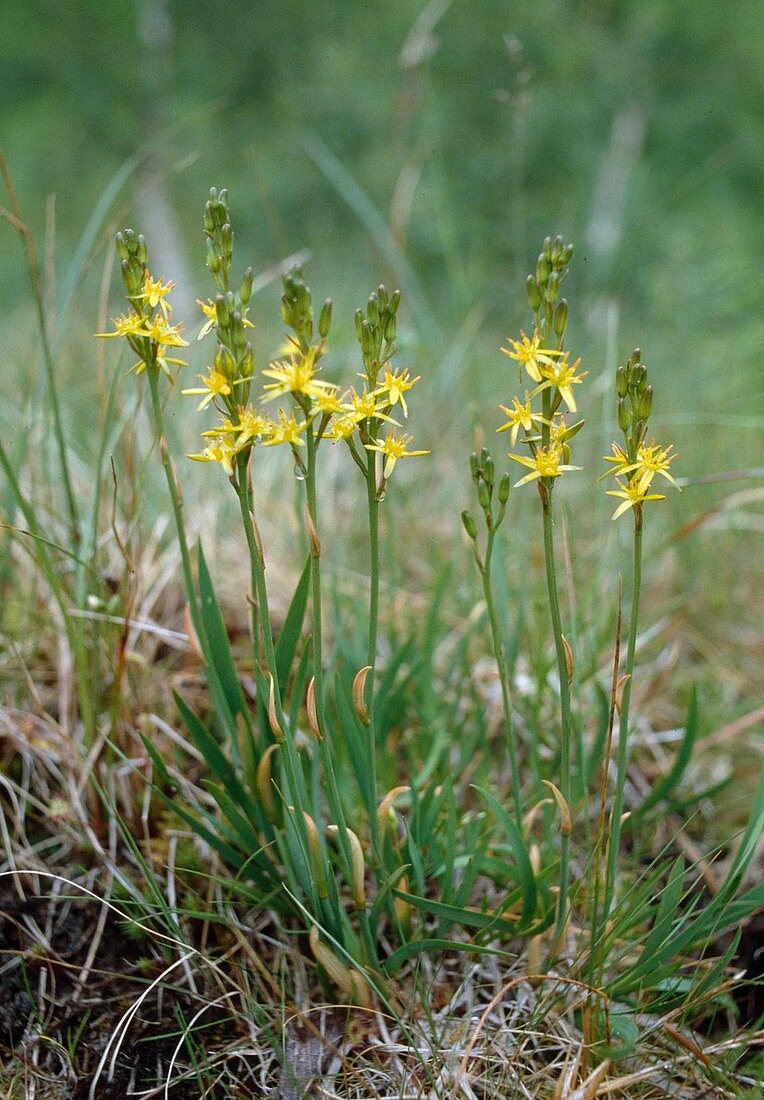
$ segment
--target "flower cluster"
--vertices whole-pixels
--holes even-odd
[[[568,305],[565,299],[558,300],[559,289],[568,272],[567,265],[573,250],[561,237],[545,239],[542,253],[538,257],[535,275],[528,275],[527,287],[528,299],[534,314],[535,327],[530,337],[522,331],[518,340],[510,339],[502,352],[518,364],[520,381],[524,372],[535,385],[521,400],[515,396],[511,407],[500,405],[507,419],[496,431],[509,431],[512,447],[516,446],[519,437],[529,449],[529,455],[512,453],[508,456],[531,471],[515,484],[522,485],[537,479],[547,487],[563,473],[581,468],[571,465],[569,442],[584,424],[583,420],[569,426],[561,410],[563,404],[570,413],[578,412],[573,387],[582,382],[587,372],[580,372],[580,358],[573,361],[563,347],[568,318]],[[533,402],[540,397],[540,408],[533,408]]]
[[[670,443],[665,449],[654,441],[646,443],[649,417],[652,409],[653,391],[647,380],[647,368],[641,361],[641,352],[636,348],[626,365],[619,368],[616,374],[616,383],[618,399],[618,423],[624,437],[624,446],[613,442],[613,454],[604,457],[611,467],[602,477],[614,474],[618,488],[606,492],[622,501],[613,514],[613,520],[633,508],[636,522],[641,527],[643,504],[647,501],[666,499],[662,494],[650,491],[655,477],[659,475],[678,489],[678,485],[670,471],[670,464],[677,457]]]
[[[103,338],[125,338],[138,359],[131,369],[140,374],[147,370],[161,370],[172,380],[171,366],[186,366],[185,362],[168,354],[169,349],[188,346],[181,334],[181,326],[171,324],[172,310],[168,297],[175,284],[153,279],[147,267],[147,248],[145,238],[128,229],[117,234],[116,242],[129,311],[114,320],[114,332],[96,334]]]

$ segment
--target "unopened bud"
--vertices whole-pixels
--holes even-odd
[[[230,381],[236,381],[237,367],[236,360],[229,349],[225,345],[219,344],[216,351],[214,359],[214,366],[216,370]]]
[[[483,511],[487,513],[490,508],[490,500],[491,494],[489,486],[484,480],[480,480],[478,484],[477,497],[478,495],[478,501]]]
[[[526,282],[526,291],[529,304],[534,313],[538,310],[542,303],[542,300],[538,285],[533,275],[528,275]]]
[[[629,372],[626,367],[622,366],[616,370],[616,387],[618,398],[625,398],[628,392],[629,376]]]
[[[505,472],[501,477],[498,488],[498,499],[501,505],[507,504],[510,492],[510,475]]]
[[[216,248],[210,243],[207,248],[206,265],[211,273],[214,275],[220,272],[221,268],[221,258]]]
[[[561,256],[561,261],[560,261],[563,266],[569,263],[574,251],[574,247],[573,244],[568,244],[564,249]]]
[[[213,207],[211,202],[209,200],[205,205],[203,220],[204,229],[208,234],[212,233],[215,227],[215,220]]]
[[[379,303],[380,312],[381,314],[387,312],[389,301],[389,295],[384,285],[380,284],[376,291]]]
[[[356,337],[359,342],[362,340],[363,332],[363,326],[364,318],[362,309],[357,309],[354,314],[354,321]]]
[[[128,260],[130,254],[126,243],[124,234],[121,231],[116,234],[115,241],[116,248],[120,259],[124,261]]]
[[[556,271],[552,271],[548,278],[545,293],[545,298],[548,303],[554,303],[559,292],[560,276]]]
[[[540,287],[544,287],[550,274],[551,266],[548,257],[542,252],[538,258],[536,268],[536,280]]]
[[[637,403],[638,407],[637,414],[640,420],[646,421],[649,417],[652,410],[653,396],[653,386],[647,385],[643,393],[639,395]]]
[[[375,325],[379,323],[379,301],[376,293],[372,293],[369,297],[367,304],[367,317],[370,324]]]
[[[318,324],[318,332],[321,340],[325,340],[328,336],[331,327],[333,303],[331,299],[327,299],[321,309]]]
[[[569,309],[567,299],[561,299],[556,308],[554,318],[554,329],[555,333],[558,338],[564,335],[568,320]]]
[[[383,334],[385,340],[388,344],[392,344],[396,337],[397,331],[397,319],[396,315],[388,312],[385,319]]]
[[[543,253],[550,261],[552,258],[552,238],[548,236],[544,238],[543,245]]]
[[[252,291],[254,274],[252,268],[248,267],[243,276],[239,291],[239,297],[240,301],[244,306],[248,303],[251,297]]]
[[[232,227],[227,221],[222,227],[220,233],[220,243],[223,256],[227,259],[231,258],[233,250],[233,241],[234,235]]]
[[[471,513],[464,509],[461,514],[462,524],[469,538],[474,541],[477,536],[477,528],[475,520]]]
[[[631,383],[632,390],[642,394],[647,384],[647,368],[641,363],[637,363],[632,370]]]
[[[137,259],[140,264],[144,265],[147,263],[148,255],[147,243],[145,237],[139,234],[137,238],[135,254]]]
[[[483,462],[483,476],[489,487],[492,487],[494,483],[495,471],[495,465],[492,456],[486,452]]]
[[[215,304],[217,323],[218,327],[223,328],[227,328],[230,323],[230,312],[226,296],[220,294],[216,296]]]
[[[400,290],[396,289],[391,296],[389,306],[389,312],[396,314],[400,305],[402,294]]]
[[[473,452],[470,456],[469,460],[472,479],[477,480],[480,467],[480,462],[477,453]]]
[[[631,412],[627,407],[624,399],[619,399],[618,404],[617,417],[618,415],[618,425],[622,432],[626,433],[631,426],[632,420]]]
[[[641,349],[637,348],[632,352],[627,365],[630,368],[632,368],[641,362]]]

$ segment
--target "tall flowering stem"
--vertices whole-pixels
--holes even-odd
[[[641,353],[637,348],[624,366],[619,367],[616,376],[618,424],[623,436],[623,444],[613,443],[613,454],[605,458],[611,467],[603,477],[613,474],[618,488],[607,492],[620,501],[613,516],[614,520],[631,510],[633,514],[634,530],[631,564],[632,576],[627,647],[624,671],[616,692],[619,722],[616,780],[609,825],[605,884],[601,917],[593,924],[597,936],[603,935],[613,906],[624,808],[624,796],[629,758],[629,722],[641,593],[644,510],[645,502],[665,499],[662,494],[651,491],[655,477],[659,476],[678,489],[669,467],[675,456],[672,445],[663,448],[653,441],[647,443],[648,421],[652,410],[653,390],[648,383],[647,367],[641,362]],[[592,950],[603,958],[605,945],[593,941]]]
[[[521,833],[523,826],[523,813],[519,763],[512,716],[511,682],[504,641],[496,605],[491,572],[496,535],[505,517],[510,488],[509,474],[503,474],[494,495],[495,474],[494,460],[484,447],[479,454],[475,453],[470,458],[471,474],[486,525],[485,549],[482,556],[479,548],[477,525],[473,515],[468,511],[462,512],[462,523],[472,545],[473,554],[480,575],[490,626],[492,646],[496,662],[501,692],[516,822]]]
[[[553,495],[556,479],[565,472],[580,469],[570,464],[569,442],[583,425],[583,420],[569,427],[559,411],[563,403],[572,414],[577,411],[573,388],[583,380],[585,373],[577,373],[580,361],[570,362],[568,353],[563,350],[568,317],[568,305],[565,298],[558,300],[560,287],[567,275],[573,246],[559,238],[546,238],[533,275],[528,276],[526,288],[535,323],[535,330],[530,338],[523,333],[520,340],[510,340],[510,347],[502,350],[537,384],[522,402],[515,399],[513,408],[503,407],[509,419],[498,431],[510,430],[513,446],[521,429],[530,454],[510,454],[511,458],[530,470],[517,484],[521,485],[536,480],[542,508],[546,583],[559,683],[560,713],[560,765],[559,790],[566,809],[561,823],[559,889],[553,956],[561,945],[566,929],[570,888],[570,807],[572,799],[572,769],[571,748],[573,732],[570,686],[573,673],[573,655],[562,628],[555,560]],[[532,401],[541,396],[541,412],[533,412]]]

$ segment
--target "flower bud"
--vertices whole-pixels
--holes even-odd
[[[631,387],[633,392],[642,393],[647,385],[647,369],[642,363],[638,363],[632,370],[631,380]]]
[[[214,209],[211,201],[208,201],[205,205],[203,220],[204,231],[211,235],[215,227],[215,222]]]
[[[230,314],[226,296],[217,294],[215,303],[217,324],[221,328],[227,328],[230,323]]]
[[[124,233],[124,238],[126,246],[130,255],[134,255],[137,249],[137,239],[134,230],[127,228]]]
[[[392,344],[396,337],[397,331],[397,319],[395,314],[388,313],[385,320],[383,334],[385,340],[388,344]]]
[[[367,317],[369,322],[373,325],[377,325],[379,322],[380,313],[379,312],[379,301],[376,293],[372,293],[368,298],[367,307]]]
[[[240,351],[246,346],[246,336],[244,330],[242,316],[240,310],[235,310],[231,313],[230,322],[230,329],[233,346]]]
[[[550,262],[545,254],[541,253],[538,258],[536,268],[536,280],[540,287],[544,287],[550,274],[551,268]]]
[[[220,272],[222,264],[221,263],[221,258],[216,248],[210,243],[207,250],[206,265],[211,273],[214,275]]]
[[[396,289],[391,296],[389,306],[389,312],[393,314],[397,313],[401,300],[402,295],[400,289]]]
[[[532,310],[536,312],[541,305],[542,301],[538,285],[533,275],[528,275],[526,282],[526,291],[529,304]]]
[[[479,473],[480,463],[477,453],[473,452],[470,456],[469,460],[472,479],[476,481]]]
[[[477,528],[475,520],[472,514],[469,511],[465,510],[461,514],[462,524],[469,538],[474,541],[477,536]]]
[[[510,491],[510,475],[505,472],[501,477],[498,488],[498,501],[503,505],[507,503]]]
[[[551,262],[552,258],[552,238],[549,236],[545,236],[543,243],[543,253]]]
[[[389,295],[384,285],[380,284],[376,291],[379,303],[380,312],[381,314],[387,312],[389,301]]]
[[[627,407],[624,399],[620,398],[618,401],[618,408],[617,410],[618,424],[622,432],[627,433],[631,425],[632,421],[632,417],[631,413]]]
[[[558,234],[553,242],[551,252],[551,259],[554,266],[559,268],[563,255],[565,246],[563,237]]]
[[[487,513],[490,508],[490,500],[491,492],[489,486],[485,481],[481,480],[478,484],[477,491],[478,501],[482,510]]]
[[[237,365],[234,357],[228,348],[219,343],[214,358],[214,369],[223,375],[230,381],[235,381],[237,373]]]
[[[545,298],[548,303],[554,303],[559,292],[560,277],[557,271],[552,271],[549,275],[545,291]]]
[[[362,309],[356,309],[354,316],[354,321],[356,338],[360,342],[362,338],[364,317]]]
[[[240,301],[244,306],[248,303],[251,297],[252,291],[254,274],[252,267],[248,267],[244,274],[239,291],[239,297]]]
[[[118,254],[121,260],[125,261],[129,259],[130,254],[125,240],[125,236],[121,231],[116,234],[115,243]]]
[[[641,350],[637,347],[632,353],[628,361],[627,366],[628,368],[632,368],[640,363],[641,357]]]
[[[635,403],[635,410],[636,414],[640,420],[647,421],[652,410],[653,394],[653,388],[649,384],[640,395]]]
[[[561,265],[563,266],[569,263],[574,251],[574,247],[573,244],[568,244],[564,249],[561,256]]]
[[[361,337],[361,345],[362,351],[365,356],[373,356],[375,351],[374,333],[372,327],[367,320],[363,319],[361,327],[362,328]]]
[[[559,338],[563,336],[567,325],[568,317],[568,302],[563,297],[557,305],[554,316],[554,330],[557,337]]]
[[[318,324],[318,331],[320,339],[325,340],[328,336],[331,325],[333,303],[331,299],[327,299],[324,303],[321,309]]]
[[[143,265],[147,264],[148,254],[147,243],[145,237],[141,234],[139,234],[136,241],[135,255],[138,262]]]
[[[233,250],[233,238],[234,236],[232,226],[227,222],[222,227],[220,233],[220,243],[222,255],[227,259],[231,258]]]
[[[616,372],[616,387],[618,398],[625,398],[628,391],[629,379],[629,372],[627,368],[621,365]]]
[[[483,463],[483,475],[489,487],[493,487],[495,472],[495,467],[493,457],[488,453],[486,453]]]

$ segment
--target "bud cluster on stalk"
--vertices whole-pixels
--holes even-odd
[[[386,363],[390,361],[396,350],[397,314],[401,299],[401,291],[397,289],[390,295],[384,285],[380,285],[368,298],[366,313],[361,309],[357,309],[354,316],[356,337],[361,349],[365,371],[371,387],[375,386],[380,368]]]
[[[472,453],[470,457],[471,477],[476,488],[478,503],[483,513],[488,531],[495,531],[503,521],[510,492],[510,478],[508,473],[504,473],[496,483],[494,459],[485,447],[479,453]],[[464,510],[461,517],[464,528],[470,539],[474,542],[477,537],[477,524],[471,512]]]
[[[652,410],[653,388],[648,383],[647,368],[641,361],[641,349],[635,349],[626,364],[618,368],[616,375],[616,385],[618,401],[617,414],[619,427],[624,434],[627,454],[634,460],[640,445],[644,442],[647,432],[649,416]]]
[[[552,238],[548,236],[544,239],[542,251],[537,258],[535,275],[529,273],[526,283],[526,293],[531,308],[538,321],[543,317],[548,332],[553,332],[560,340],[564,335],[568,318],[568,304],[565,298],[558,300],[561,285],[569,273],[568,264],[573,254],[573,244],[565,244],[563,236]]]
[[[283,276],[283,291],[281,299],[280,314],[283,321],[294,333],[300,349],[305,352],[314,342],[314,315],[312,294],[304,279],[302,269],[297,265]],[[318,338],[321,343],[326,341],[330,331],[332,316],[332,299],[327,299],[320,310],[318,322]]]

